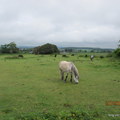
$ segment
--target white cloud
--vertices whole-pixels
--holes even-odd
[[[104,45],[104,47],[117,47],[117,42],[120,38],[120,15],[119,17],[120,10],[120,6],[119,8],[120,1],[118,0],[19,0],[0,0],[0,44],[3,44],[9,42],[14,41],[19,45],[39,45],[43,43],[49,42],[56,43],[61,43],[62,46],[66,45],[71,46],[69,45],[80,46],[92,46],[103,47],[102,42]],[[72,42],[71,44],[68,42]]]

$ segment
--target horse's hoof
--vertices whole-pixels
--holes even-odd
[[[75,84],[78,84],[78,82],[75,82]]]

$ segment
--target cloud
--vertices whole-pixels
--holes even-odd
[[[106,47],[110,47],[114,48],[117,47],[117,42],[120,38],[120,15],[119,17],[120,10],[120,6],[119,8],[120,1],[118,0],[62,0],[19,0],[1,0],[0,3],[0,44],[8,43],[9,42],[14,41],[19,45],[39,45],[43,43],[50,42],[58,44],[61,43],[61,46],[69,45],[80,46],[89,46]],[[75,44],[78,43],[80,44]]]

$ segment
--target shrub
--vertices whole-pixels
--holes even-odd
[[[114,52],[115,56],[120,57],[120,48],[117,48]]]
[[[101,59],[105,57],[101,55],[100,57]]]
[[[74,56],[74,54],[71,54],[71,56]]]
[[[55,54],[54,57],[57,57],[57,54]]]
[[[23,58],[24,56],[20,54],[21,55],[18,55],[19,58]]]
[[[85,56],[86,57],[88,57],[87,53]]]
[[[64,55],[61,56],[63,57],[68,57],[68,56],[64,54]]]

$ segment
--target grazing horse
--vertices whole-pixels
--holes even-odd
[[[93,55],[92,56],[91,54],[90,59],[92,62],[95,56]]]
[[[72,62],[62,61],[59,63],[59,67],[61,75],[61,79],[65,81],[66,82],[69,72],[71,74],[71,78],[70,80],[72,83],[72,75],[76,84],[77,83],[80,81],[78,81],[79,77],[79,75],[78,71],[76,67]],[[64,75],[65,71],[67,74],[65,80],[64,79]]]

